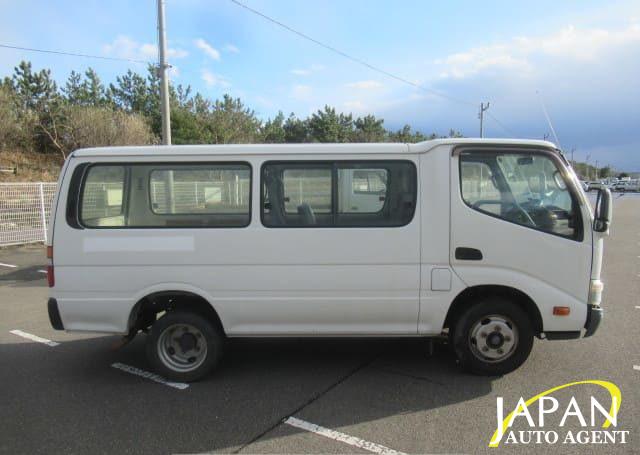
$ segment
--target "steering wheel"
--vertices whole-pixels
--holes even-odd
[[[527,211],[518,204],[517,202],[507,203],[506,204],[501,201],[497,200],[480,200],[475,202],[472,206],[476,209],[480,209],[481,205],[498,205],[511,207],[504,211],[507,214],[514,214],[511,216],[506,216],[505,218],[511,221],[521,224],[529,225],[535,227],[537,225]]]

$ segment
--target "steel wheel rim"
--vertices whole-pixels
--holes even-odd
[[[471,350],[475,357],[485,362],[494,363],[501,362],[512,356],[518,345],[518,330],[512,320],[505,316],[493,314],[493,315],[484,316],[475,322],[470,329],[468,342]]]
[[[202,332],[193,325],[184,323],[170,325],[164,330],[158,338],[157,347],[157,352],[160,359],[165,366],[174,371],[179,372],[190,372],[200,367],[207,357],[207,345],[206,340]]]

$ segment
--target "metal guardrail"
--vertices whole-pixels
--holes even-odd
[[[56,183],[36,182],[38,183],[0,183],[0,246],[4,246],[40,242],[47,242],[47,231],[52,203],[56,190]]]

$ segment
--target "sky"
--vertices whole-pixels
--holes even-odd
[[[640,172],[640,1],[571,0],[501,1],[452,0],[447,2],[420,0],[238,0],[313,38],[407,81],[403,82],[342,57],[268,21],[227,0],[166,0],[167,32],[172,83],[187,85],[213,99],[226,93],[240,98],[264,120],[282,111],[304,117],[327,104],[354,115],[373,114],[384,119],[386,128],[395,129],[407,124],[426,133],[446,134],[453,128],[472,138],[479,136],[479,102],[490,102],[485,123],[485,137],[549,138],[577,160]],[[0,44],[150,61],[157,61],[156,0],[54,0],[0,0]],[[145,64],[51,55],[0,48],[0,76],[10,75],[20,59],[31,60],[35,69],[50,68],[57,81],[64,82],[71,70],[96,69],[104,81],[110,82],[128,69],[145,73]],[[546,108],[555,136],[545,116]]]

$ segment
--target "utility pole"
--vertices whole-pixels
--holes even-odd
[[[574,158],[575,147],[572,147],[571,152],[571,163],[573,167],[575,167],[575,163]]]
[[[169,91],[168,70],[169,66],[166,61],[167,52],[166,47],[165,18],[165,0],[157,0],[158,37],[159,57],[159,67],[158,69],[161,81],[160,86],[162,129],[162,143],[165,145],[171,145],[170,111],[169,102]]]
[[[598,161],[597,159],[595,162],[595,180],[597,181],[599,178]]]
[[[484,113],[489,107],[490,102],[487,102],[486,105],[483,103],[480,104],[480,110],[478,116],[480,120],[480,138],[483,138],[484,133],[483,126],[483,121]]]

